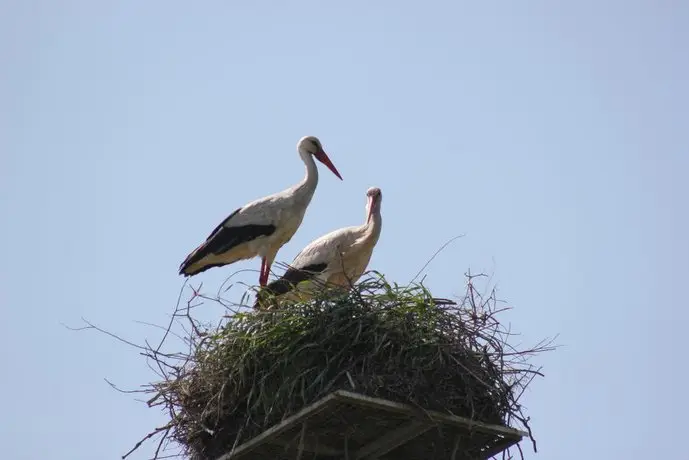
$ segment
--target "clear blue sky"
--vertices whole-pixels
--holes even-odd
[[[223,217],[245,202],[294,184],[304,173],[294,146],[301,135],[317,134],[345,179],[342,183],[322,167],[320,183],[300,231],[280,252],[279,260],[289,262],[304,245],[324,232],[363,221],[366,187],[382,187],[384,229],[370,266],[394,281],[407,282],[441,244],[454,235],[466,233],[428,267],[428,283],[438,296],[461,294],[464,270],[492,271],[502,297],[515,309],[506,317],[526,344],[560,332],[561,349],[537,359],[546,373],[524,397],[541,453],[524,446],[528,459],[670,458],[677,451],[671,440],[683,437],[687,403],[682,390],[687,312],[683,288],[689,275],[689,221],[687,210],[689,159],[689,3],[676,1],[478,2],[316,2],[49,1],[0,1],[0,212],[2,219],[0,274],[2,376],[0,390],[3,397],[0,436],[4,459],[115,460],[165,417],[128,396],[114,392],[102,378],[131,389],[154,378],[138,353],[97,332],[68,332],[61,324],[79,325],[81,315],[136,342],[158,339],[160,332],[133,321],[165,324],[182,284],[177,265]],[[216,269],[198,278],[212,290],[234,269]],[[149,458],[152,444],[130,458]],[[259,270],[256,260],[235,266]],[[240,278],[253,283],[259,275],[253,271]]]

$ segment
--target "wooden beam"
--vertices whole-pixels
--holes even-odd
[[[355,460],[359,460],[368,459],[372,460],[382,456],[413,439],[432,428],[434,424],[427,421],[413,420],[400,427],[388,432],[384,435],[380,437],[359,449],[353,456]]]
[[[331,393],[325,397],[306,407],[295,414],[287,418],[280,423],[270,428],[253,438],[237,447],[233,450],[220,456],[215,460],[227,460],[239,457],[250,452],[262,444],[269,442],[287,431],[304,422],[309,418],[321,412],[337,400],[336,393]]]
[[[499,434],[514,439],[519,440],[523,437],[528,436],[528,433],[519,430],[498,425],[489,424],[472,420],[468,418],[433,411],[421,410],[411,405],[399,403],[384,399],[375,398],[344,390],[339,390],[329,395],[334,395],[337,400],[345,403],[369,407],[381,410],[418,417],[425,416],[435,422],[453,425],[490,434]]]

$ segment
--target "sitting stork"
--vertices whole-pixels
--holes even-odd
[[[300,225],[317,186],[318,180],[318,170],[313,157],[324,164],[342,181],[341,175],[330,160],[318,138],[311,136],[305,136],[297,143],[297,150],[306,167],[306,177],[299,183],[283,191],[253,201],[236,210],[214,229],[204,242],[187,256],[180,266],[179,274],[186,277],[195,275],[211,268],[226,265],[258,256],[262,258],[262,263],[259,282],[262,287],[266,285],[272,263],[279,249],[292,238]]]
[[[349,287],[363,274],[370,260],[374,248],[379,238],[382,226],[381,206],[382,194],[380,188],[372,187],[367,190],[367,219],[363,225],[343,228],[329,233],[313,241],[296,256],[291,265],[281,278],[270,283],[258,293],[254,308],[260,308],[269,297],[279,301],[284,299],[297,300],[305,300],[312,296],[309,291],[318,286],[334,286]]]

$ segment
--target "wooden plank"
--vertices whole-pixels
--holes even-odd
[[[253,438],[237,447],[233,450],[220,456],[215,460],[228,460],[248,453],[262,444],[270,441],[287,431],[304,422],[309,418],[323,411],[331,404],[337,400],[337,393],[331,393],[325,397],[307,406],[295,414],[287,418],[280,423],[270,428]]]
[[[359,449],[353,456],[355,460],[359,460],[368,459],[372,460],[384,455],[393,450],[401,445],[406,443],[432,428],[434,424],[427,421],[414,420],[404,425],[389,432],[380,437]]]
[[[330,394],[335,396],[338,401],[356,405],[365,406],[385,411],[414,416],[424,415],[436,422],[444,423],[462,427],[471,430],[475,430],[491,434],[499,434],[514,439],[521,440],[521,438],[529,434],[519,430],[498,425],[494,425],[472,420],[468,418],[432,411],[423,411],[411,405],[399,403],[384,399],[371,397],[344,390],[339,390]]]

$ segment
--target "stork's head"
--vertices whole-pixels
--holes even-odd
[[[367,222],[371,221],[370,220],[372,215],[380,213],[380,209],[382,198],[382,193],[380,188],[376,187],[372,187],[367,190],[366,194],[368,198],[367,208],[368,210]]]
[[[341,175],[333,164],[324,150],[320,141],[316,136],[305,136],[298,141],[297,148],[301,156],[311,155],[330,169],[336,176],[342,180]]]

